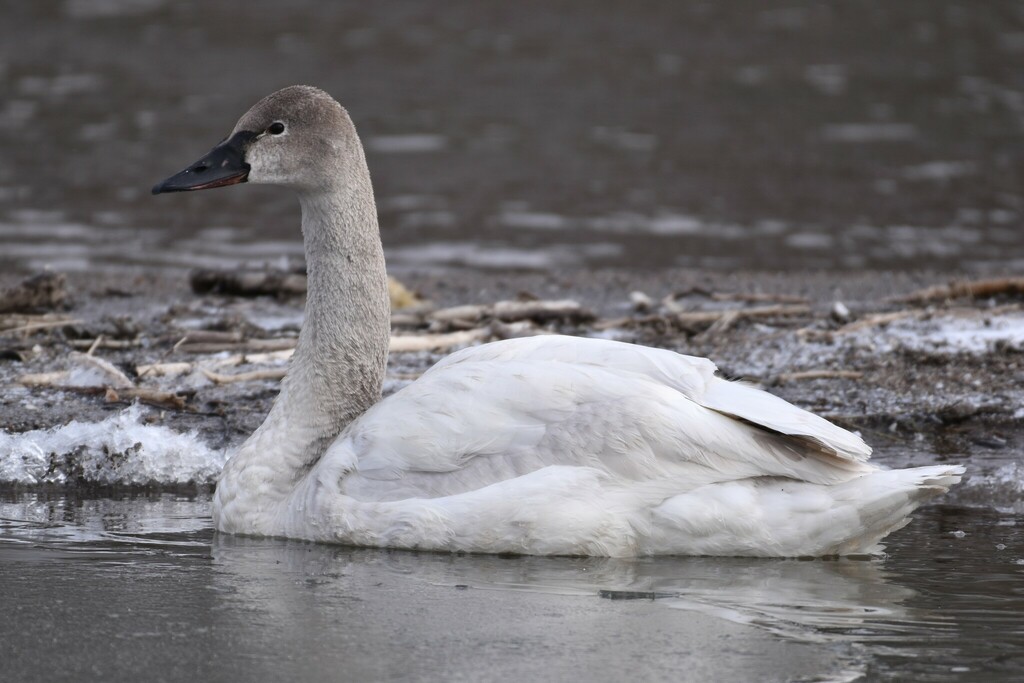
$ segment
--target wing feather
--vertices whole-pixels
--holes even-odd
[[[861,462],[869,458],[872,450],[860,437],[808,411],[799,408],[767,392],[742,382],[732,382],[716,377],[717,367],[708,359],[679,354],[671,351],[614,341],[553,335],[510,340],[464,349],[449,356],[436,365],[438,369],[469,361],[490,360],[555,360],[626,370],[644,375],[655,381],[676,389],[700,405],[780,434],[803,440],[838,458]]]
[[[409,386],[370,409],[341,435],[324,459],[359,463],[355,469],[345,469],[343,492],[363,501],[437,497],[464,493],[552,466],[589,467],[623,482],[645,482],[671,495],[708,483],[762,476],[784,476],[817,483],[841,482],[873,469],[862,462],[868,448],[854,435],[755,388],[718,379],[712,362],[666,351],[600,340],[548,336],[484,345],[452,354]]]

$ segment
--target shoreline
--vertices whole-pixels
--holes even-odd
[[[936,299],[919,303],[896,302],[892,299],[957,279],[935,272],[827,273],[728,273],[698,270],[634,271],[617,269],[557,273],[401,272],[398,279],[424,302],[393,313],[393,333],[418,351],[392,353],[384,394],[398,390],[458,346],[512,336],[555,332],[618,339],[711,358],[722,376],[757,383],[783,398],[863,434],[883,463],[892,466],[940,461],[1001,462],[1024,442],[1024,311],[1016,291],[979,298]],[[231,449],[260,424],[274,397],[302,318],[302,295],[245,297],[193,292],[186,273],[69,273],[65,280],[69,301],[42,327],[1,335],[2,432],[12,435],[58,427],[73,420],[94,424],[118,415],[137,398],[156,407],[140,420],[178,433],[192,433],[213,452]],[[0,288],[15,286],[19,279],[10,275],[0,278]],[[150,375],[151,368],[164,368],[168,375]],[[510,302],[497,314],[494,303]]]

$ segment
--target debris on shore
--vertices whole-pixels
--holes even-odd
[[[28,278],[14,285],[0,289],[0,314],[22,313],[40,310],[51,310],[59,308],[65,304],[68,300],[66,277],[62,274],[48,272],[44,272]]]
[[[845,426],[884,435],[913,432],[925,425],[954,425],[988,444],[1007,443],[1006,432],[1024,416],[1024,298],[1014,279],[955,284],[941,297],[938,288],[922,289],[906,297],[846,298],[697,286],[656,295],[639,290],[627,277],[616,287],[602,285],[600,299],[526,275],[505,277],[501,286],[479,279],[460,289],[445,281],[428,281],[429,297],[393,281],[392,343],[385,394],[400,389],[453,349],[499,339],[553,333],[601,337],[657,346],[714,359],[723,376],[755,382]],[[190,278],[191,292],[174,282],[140,279],[135,287],[67,284],[63,275],[28,279],[50,295],[22,296],[17,311],[0,312],[0,385],[4,386],[2,430],[11,434],[63,424],[72,419],[102,420],[117,405],[144,403],[160,410],[150,418],[183,431],[198,430],[212,447],[227,447],[251,432],[268,409],[297,342],[302,316],[304,275],[275,273],[261,280],[257,271],[218,274],[203,270]],[[33,287],[21,283],[4,291],[30,292]]]

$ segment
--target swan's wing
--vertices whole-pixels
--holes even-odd
[[[671,351],[613,341],[553,335],[509,340],[463,349],[443,359],[432,370],[445,368],[465,362],[523,360],[551,360],[625,370],[643,375],[655,381],[675,389],[699,405],[762,427],[768,430],[808,441],[835,457],[863,462],[869,458],[872,450],[860,437],[756,387],[740,382],[730,382],[715,376],[716,366],[708,359],[682,355]]]
[[[810,412],[799,408],[774,395],[743,382],[731,382],[716,377],[707,387],[699,402],[706,407],[787,436],[808,441],[831,455],[856,462],[866,462],[872,453],[871,448],[856,434],[841,428]]]
[[[531,337],[513,339],[465,348],[450,355],[440,361],[429,370],[427,374],[465,362],[502,361],[552,361],[597,367],[640,374],[679,391],[693,400],[702,395],[718,368],[708,359],[683,355],[671,351],[614,341],[559,335],[538,335]]]
[[[554,359],[501,357],[503,350],[481,347],[483,356],[446,361],[416,382],[370,409],[343,433],[318,464],[316,476],[326,484],[338,482],[342,492],[362,501],[441,497],[471,491],[552,466],[585,467],[632,486],[641,484],[671,495],[703,484],[762,476],[785,476],[818,483],[841,482],[871,469],[860,462],[831,455],[809,439],[788,437],[704,406],[688,397],[704,383],[717,382],[710,362],[682,357],[677,367],[670,366],[675,354],[606,358],[629,345],[613,346],[570,360],[571,344],[554,344]],[[788,410],[799,410],[779,400]],[[673,371],[689,367],[688,374]]]

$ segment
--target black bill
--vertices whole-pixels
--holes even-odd
[[[250,167],[245,161],[245,148],[257,135],[248,131],[240,131],[214,148],[205,156],[184,170],[152,187],[152,194],[208,189],[246,182]]]

